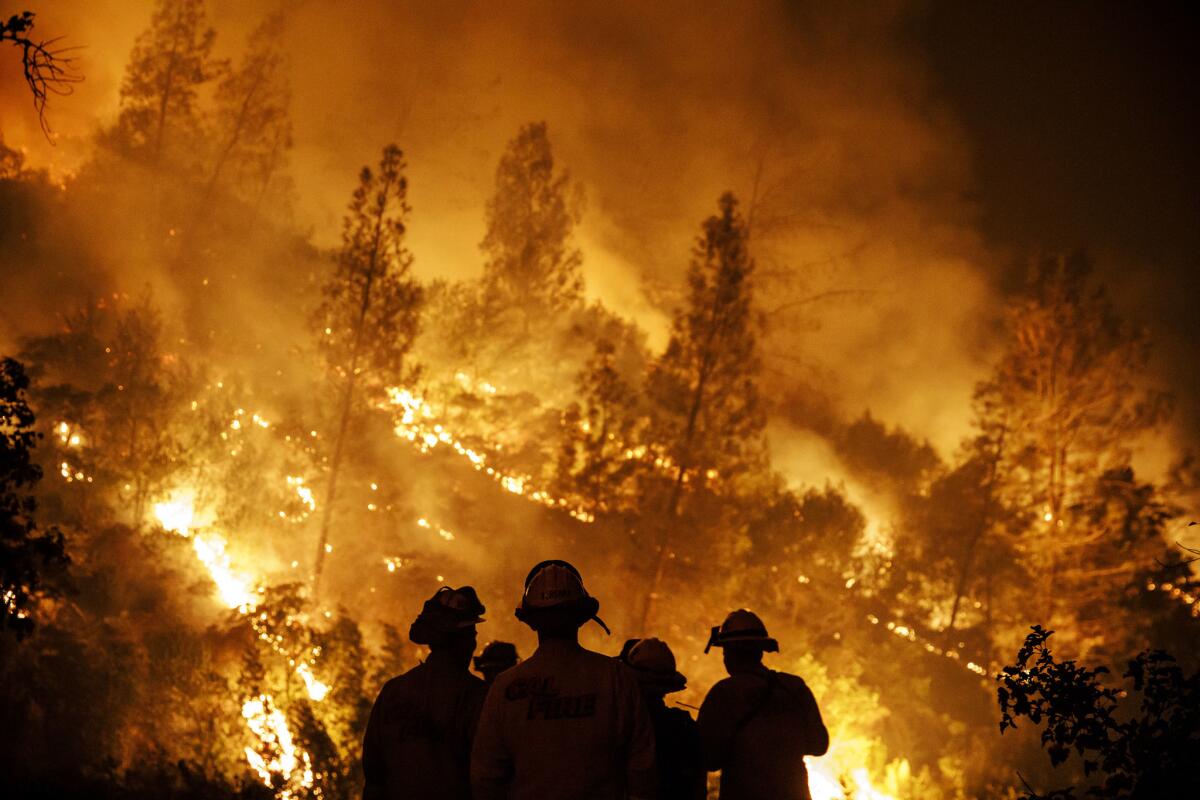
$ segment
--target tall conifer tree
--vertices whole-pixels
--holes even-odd
[[[280,45],[284,17],[277,11],[267,17],[249,36],[244,56],[236,68],[228,71],[218,84],[215,96],[217,149],[208,178],[209,192],[223,179],[230,179],[244,197],[255,201],[264,194],[285,163],[292,144],[292,127],[289,113],[290,91],[285,74],[287,62]]]
[[[508,146],[497,167],[495,192],[487,204],[486,215],[487,232],[480,246],[486,256],[484,279],[488,302],[493,313],[515,313],[520,315],[526,333],[533,322],[582,302],[583,284],[581,270],[582,256],[572,239],[573,228],[579,222],[579,203],[567,173],[556,171],[546,124],[539,122],[523,126]]]
[[[324,287],[324,299],[315,315],[321,348],[338,389],[331,456],[314,571],[314,597],[318,590],[337,498],[338,483],[353,419],[360,410],[364,393],[410,382],[418,371],[408,357],[417,333],[423,292],[411,273],[412,256],[405,246],[406,222],[409,211],[404,159],[400,148],[393,144],[384,148],[378,173],[365,166],[343,222],[342,244],[334,274]]]
[[[215,77],[221,66],[211,55],[215,31],[207,26],[204,0],[159,0],[151,19],[150,27],[137,37],[120,90],[120,111],[113,137],[118,148],[127,154],[160,163],[169,149],[182,151],[199,128],[198,93],[200,86]]]
[[[719,212],[704,221],[687,274],[687,303],[674,315],[668,347],[650,370],[648,389],[655,411],[652,440],[660,446],[663,463],[668,465],[670,479],[657,541],[655,568],[642,621],[648,622],[671,555],[672,538],[687,492],[715,479],[729,480],[761,461],[764,420],[756,384],[759,369],[756,322],[752,307],[754,263],[748,248],[748,232],[734,196],[728,192],[719,198]]]

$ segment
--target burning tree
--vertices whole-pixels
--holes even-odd
[[[201,86],[215,77],[221,66],[211,55],[216,32],[207,25],[203,0],[158,0],[149,28],[137,37],[120,90],[120,113],[110,138],[120,152],[157,164],[161,162],[169,147],[173,148],[172,155],[185,153],[196,143],[194,138],[199,128],[198,94]]]
[[[601,513],[628,510],[636,503],[636,475],[646,449],[640,444],[642,421],[637,412],[638,396],[618,370],[613,344],[605,339],[596,343],[594,354],[578,377],[578,390],[584,402],[570,404],[561,417],[562,441],[556,472],[556,488],[559,493],[581,498],[583,507],[592,518]]]
[[[338,255],[334,273],[323,289],[324,299],[316,314],[320,345],[333,380],[338,387],[330,461],[313,578],[314,597],[319,587],[337,497],[338,483],[353,420],[362,409],[363,394],[388,386],[405,385],[413,380],[419,371],[408,356],[418,330],[422,290],[410,274],[413,255],[405,248],[406,219],[410,209],[406,202],[407,188],[402,151],[395,145],[385,147],[377,174],[365,166],[343,222],[342,248]]]
[[[210,194],[225,174],[232,170],[234,183],[245,197],[255,202],[261,200],[283,167],[292,144],[292,131],[289,113],[290,93],[286,78],[287,61],[280,48],[279,38],[283,29],[283,14],[277,11],[270,15],[251,32],[242,61],[220,79],[216,91],[217,152],[210,170],[207,190]]]
[[[170,424],[175,413],[175,377],[168,369],[166,356],[161,350],[162,323],[158,313],[147,296],[119,316],[110,351],[109,366],[111,377],[100,403],[110,416],[100,428],[106,437],[98,446],[99,451],[105,454],[109,473],[123,483],[123,489],[130,502],[132,525],[142,524],[151,497],[163,490],[171,473],[179,467],[177,444]]]
[[[746,229],[733,194],[726,193],[719,199],[719,213],[704,221],[687,275],[687,303],[675,315],[668,347],[652,366],[648,378],[648,392],[654,407],[651,437],[669,474],[655,548],[654,568],[643,612],[643,630],[648,623],[670,559],[674,557],[672,536],[687,497],[719,479],[728,482],[762,460],[764,416],[758,400],[756,326],[752,307],[754,262],[749,254]]]
[[[583,284],[581,273],[582,254],[572,241],[572,232],[580,217],[578,190],[573,191],[568,173],[556,172],[545,122],[524,125],[503,154],[496,172],[496,188],[486,207],[487,232],[480,246],[486,256],[484,268],[485,302],[491,317],[517,315],[521,331],[527,335],[535,321],[553,316],[582,302]]]
[[[185,375],[175,356],[162,348],[162,318],[148,293],[122,309],[120,302],[90,304],[66,317],[65,331],[25,341],[22,355],[36,364],[37,400],[42,409],[56,418],[51,446],[57,471],[70,483],[93,484],[96,491],[113,492],[121,499],[129,525],[140,526],[145,520],[151,498],[161,492],[181,465],[177,423]],[[89,505],[85,502],[79,510],[88,519]]]
[[[1145,335],[1120,322],[1103,291],[1089,285],[1090,266],[1082,256],[1040,259],[1033,264],[1025,292],[1008,309],[1009,346],[993,377],[978,387],[978,425],[994,463],[992,480],[1001,502],[1022,519],[1017,545],[1033,581],[1033,603],[1041,619],[1052,625],[1067,608],[1080,609],[1089,603],[1115,597],[1132,578],[1135,564],[1146,564],[1161,547],[1156,531],[1125,531],[1111,518],[1088,511],[1103,502],[1104,476],[1129,465],[1131,443],[1162,419],[1166,399],[1144,388],[1149,349]],[[1123,552],[1114,562],[1104,554],[1114,546]]]

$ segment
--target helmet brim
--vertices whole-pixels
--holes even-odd
[[[639,685],[668,694],[684,690],[687,686],[687,677],[677,670],[672,674],[668,674],[651,672],[631,667],[634,671]]]
[[[711,643],[712,647],[737,649],[758,650],[765,652],[779,652],[779,646],[777,640],[773,638],[754,635],[741,637],[734,635],[720,637]]]
[[[607,634],[612,632],[598,615],[599,603],[595,598],[587,596],[572,601],[549,606],[531,606],[523,604],[517,608],[515,613],[518,619],[536,630],[541,626],[569,624],[581,627],[589,621],[594,621],[602,627]]]

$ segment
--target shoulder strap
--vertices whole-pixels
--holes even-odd
[[[767,675],[765,688],[761,696],[755,703],[747,714],[742,717],[734,727],[730,735],[731,739],[735,738],[744,728],[748,724],[763,710],[769,701],[774,689],[778,682],[774,671],[769,670]]]

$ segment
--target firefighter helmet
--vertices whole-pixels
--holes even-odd
[[[632,646],[623,649],[621,660],[635,671],[639,683],[648,688],[654,688],[666,693],[678,692],[686,688],[687,678],[677,670],[676,659],[666,643],[656,638],[631,640]]]
[[[409,638],[413,643],[429,645],[460,629],[470,628],[483,621],[483,615],[486,609],[480,601],[474,588],[469,585],[456,589],[444,585],[428,600],[424,603],[422,610],[410,627]]]
[[[597,622],[606,632],[611,633],[606,624],[597,616],[600,602],[588,594],[578,570],[568,562],[560,560],[546,560],[534,566],[525,579],[525,588],[520,606],[516,610],[517,618],[535,628],[541,623],[553,619],[575,622],[579,626],[590,620]]]
[[[474,657],[473,662],[476,670],[482,672],[490,670],[501,670],[506,669],[518,663],[519,659],[515,645],[511,643],[502,641],[493,641],[482,650],[479,656]]]
[[[777,641],[769,636],[762,620],[754,613],[745,609],[738,609],[731,612],[720,626],[712,628],[709,640],[705,648],[705,653],[709,652],[711,647],[739,647],[759,649],[765,652],[778,652],[779,648]]]

